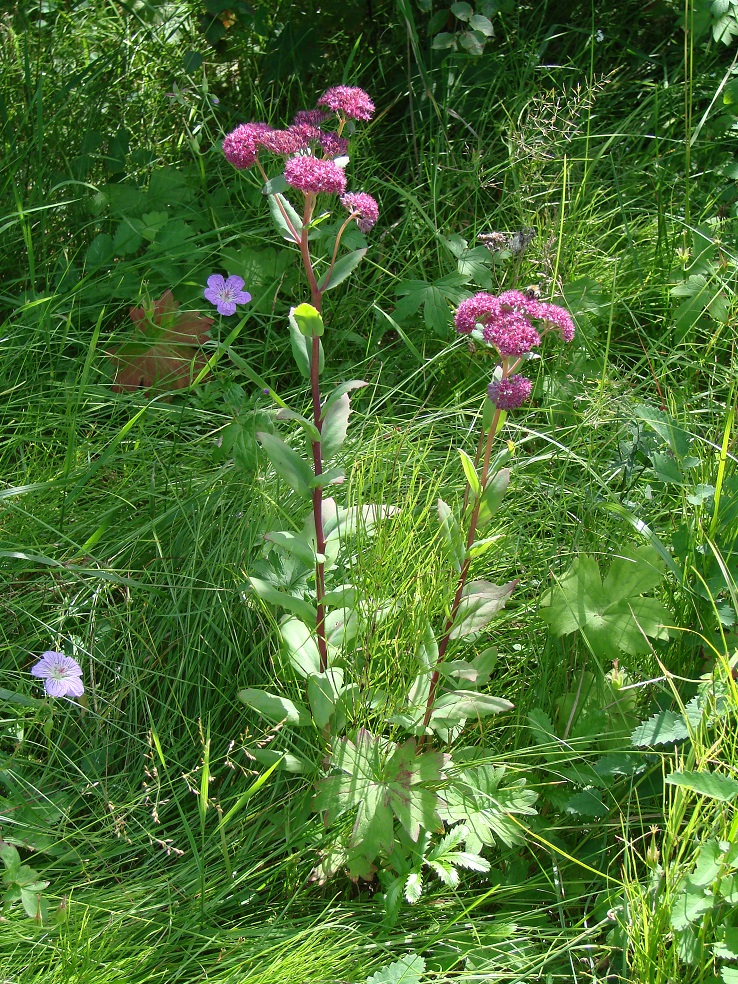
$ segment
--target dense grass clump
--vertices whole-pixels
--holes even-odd
[[[588,3],[337,4],[44,0],[1,13],[0,361],[0,858],[4,880],[0,964],[8,981],[305,984],[455,981],[722,982],[737,980],[735,665],[738,658],[735,289],[737,267],[734,62],[738,7],[697,1],[614,4],[605,12]],[[323,393],[353,379],[351,427],[338,456],[346,480],[320,494],[359,509],[382,505],[382,521],[341,553],[341,573],[363,599],[378,599],[340,665],[353,682],[345,726],[315,724],[315,697],[280,638],[286,612],[304,612],[317,587],[296,565],[269,569],[271,533],[300,531],[307,508],[262,437],[275,431],[297,448],[302,424],[274,413],[283,404],[312,419],[311,386],[293,360],[289,310],[312,298],[325,319]],[[492,425],[510,485],[469,565],[469,578],[516,586],[491,624],[450,646],[457,674],[485,667],[479,694],[514,705],[493,717],[469,712],[460,727],[426,732],[402,716],[428,653],[453,622],[454,533],[439,523],[439,498],[460,511],[478,443],[495,360],[477,339],[454,332],[454,312],[465,298],[515,289],[571,312],[577,337],[524,363],[533,395]],[[278,129],[334,85],[366,89],[377,112],[347,126],[349,187],[377,198],[380,218],[364,239],[352,221],[345,248],[367,256],[323,301],[284,226],[273,227],[259,171],[234,169],[221,152],[224,135],[257,119]],[[355,855],[360,804],[336,808],[337,752],[375,734],[383,752],[417,741],[418,756],[454,757],[448,773],[423,782],[441,802],[442,826],[411,837],[393,814],[392,844],[362,868]],[[78,701],[50,697],[30,671],[45,651],[62,652],[82,666],[86,694]],[[188,329],[188,358],[141,386],[123,387],[120,364],[167,342]],[[219,317],[202,292],[213,273],[240,277],[252,299],[232,317]],[[450,817],[452,793],[473,766],[484,794],[461,835]],[[262,691],[313,711],[309,727],[258,711]],[[317,210],[309,247],[328,264],[340,221]],[[191,317],[214,319],[205,345],[193,342]],[[259,578],[299,599],[286,609]]]

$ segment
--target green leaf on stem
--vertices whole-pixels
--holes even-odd
[[[439,498],[437,508],[442,532],[444,536],[447,553],[457,573],[461,572],[466,555],[465,541],[457,520],[452,510],[445,501]]]
[[[293,356],[301,375],[307,379],[311,379],[311,361],[312,339],[308,340],[300,331],[296,321],[290,316],[289,321],[290,338]],[[321,342],[319,340],[319,362],[318,371],[322,373],[324,366],[324,354]]]
[[[263,535],[265,540],[273,543],[287,554],[295,558],[308,568],[315,566],[315,553],[314,542],[309,541],[303,534],[298,534],[287,531],[273,531]]]
[[[349,395],[343,394],[331,403],[323,418],[322,431],[322,452],[324,461],[330,460],[340,449],[347,435],[348,422],[351,410]]]
[[[319,729],[324,729],[329,723],[335,711],[337,698],[343,679],[342,671],[338,668],[332,668],[325,673],[309,675],[307,682],[307,693],[314,721]]]
[[[269,195],[269,207],[273,222],[277,230],[285,239],[299,244],[302,233],[302,220],[287,199],[281,194]]]
[[[274,435],[261,431],[256,433],[256,437],[259,441],[277,473],[295,492],[306,497],[310,496],[314,475],[308,463],[296,452],[283,441]]]
[[[473,461],[470,457],[464,450],[459,448],[458,452],[460,456],[465,475],[473,497],[479,496],[481,489],[480,481]]]
[[[352,380],[338,385],[329,395],[325,400],[322,407],[321,415],[321,419],[325,419],[327,413],[331,406],[345,394],[355,389],[362,388],[368,385],[365,381],[359,380]]]
[[[286,723],[301,727],[310,725],[312,721],[310,713],[304,705],[298,702],[294,702],[285,697],[252,688],[247,688],[238,692],[238,697],[241,701],[274,724]]]
[[[475,580],[465,586],[450,635],[450,639],[458,639],[477,634],[483,630],[497,613],[504,607],[518,581],[511,581],[501,587],[485,580]]]
[[[327,613],[325,620],[325,628],[327,641],[336,650],[343,651],[356,636],[358,629],[358,619],[355,611],[347,608],[340,608]]]
[[[320,337],[324,334],[325,327],[320,312],[312,305],[308,303],[301,303],[300,305],[291,308],[289,314],[290,321],[294,320],[301,334],[307,338]]]
[[[431,727],[438,726],[447,729],[464,722],[468,718],[480,718],[495,714],[502,713],[513,709],[514,705],[508,700],[487,694],[466,690],[458,690],[446,694],[437,699],[434,706],[430,721]]]
[[[316,609],[301,597],[284,592],[274,587],[266,581],[250,576],[249,580],[254,592],[263,600],[270,604],[278,606],[297,615],[310,626],[314,626],[316,621]]]
[[[319,286],[319,290],[322,292],[329,290],[337,286],[347,278],[359,264],[367,252],[366,248],[350,252],[339,259],[323,280]]]
[[[484,553],[493,546],[503,539],[503,534],[496,534],[494,536],[480,540],[475,541],[470,547],[468,552],[470,557],[476,557]]]
[[[329,469],[316,476],[311,476],[310,485],[314,488],[324,488],[330,485],[342,484],[345,480],[345,469],[338,467]]]
[[[290,409],[280,409],[276,415],[276,419],[281,421],[286,420],[295,420],[304,430],[309,442],[319,442],[321,439],[321,433],[314,424],[302,415]]]
[[[282,621],[279,626],[279,631],[290,662],[294,669],[304,678],[312,674],[320,674],[320,655],[315,638],[306,624],[294,616],[290,616]]]
[[[482,494],[478,518],[478,525],[483,526],[489,522],[501,504],[510,481],[510,470],[504,467],[489,479]]]
[[[283,174],[282,174],[268,180],[262,188],[262,194],[272,196],[279,194],[288,190],[290,186],[285,178]]]

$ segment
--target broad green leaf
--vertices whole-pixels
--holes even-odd
[[[716,958],[727,960],[738,960],[738,928],[726,926],[717,929],[720,937],[713,947],[713,952]],[[735,972],[735,979],[738,983],[738,969]]]
[[[431,717],[431,725],[441,724],[445,728],[461,722],[469,718],[479,718],[512,710],[514,705],[508,700],[490,695],[466,690],[458,690],[441,696],[435,703]]]
[[[358,630],[358,618],[355,611],[345,608],[340,608],[329,612],[326,616],[325,621],[326,635],[328,643],[336,649],[343,651],[348,644],[355,638]]]
[[[510,482],[510,469],[502,468],[488,480],[481,499],[478,520],[479,527],[486,525],[497,511],[503,499]]]
[[[345,469],[339,467],[335,467],[326,470],[318,475],[311,476],[310,484],[311,488],[324,488],[330,485],[335,485],[342,484],[345,480]]]
[[[347,435],[348,423],[351,411],[350,400],[348,394],[343,394],[333,401],[324,414],[322,425],[322,452],[324,461],[329,461],[340,449]]]
[[[467,481],[471,490],[472,496],[477,497],[481,491],[480,480],[473,461],[467,453],[459,447],[458,451]]]
[[[307,684],[307,693],[314,721],[319,729],[324,729],[328,724],[334,712],[336,696],[333,684],[324,674],[313,674],[308,677]]]
[[[311,724],[311,715],[303,704],[289,700],[288,698],[252,688],[247,688],[238,692],[238,698],[244,703],[255,710],[273,724],[278,724],[285,722],[297,726],[306,726]]]
[[[278,769],[297,774],[311,772],[312,768],[309,762],[293,754],[268,747],[263,748],[252,746],[245,749],[251,757],[262,764],[270,767],[276,765]]]
[[[482,632],[492,619],[505,605],[517,582],[512,581],[500,586],[484,580],[475,580],[465,586],[462,597],[450,635],[451,639],[464,638]]]
[[[474,14],[473,8],[467,2],[456,2],[451,5],[450,9],[456,18],[464,22],[469,22]]]
[[[291,665],[303,677],[320,672],[320,654],[314,637],[307,625],[295,617],[289,617],[281,622],[279,628],[280,635],[287,652]]]
[[[290,186],[285,178],[283,174],[281,174],[269,179],[262,188],[262,194],[272,196],[283,193],[288,190]]]
[[[497,534],[490,537],[475,541],[468,550],[469,556],[473,558],[481,555],[498,543],[504,538],[504,534]]]
[[[363,258],[367,252],[366,247],[349,253],[340,258],[335,264],[330,272],[323,280],[319,286],[319,290],[323,292],[334,288],[347,279]]]
[[[702,919],[704,915],[714,907],[716,900],[713,896],[706,895],[705,889],[698,887],[693,887],[688,884],[685,888],[678,893],[673,904],[671,914],[671,925],[673,929],[678,931],[686,929],[690,925]]]
[[[368,385],[365,381],[359,380],[352,380],[338,385],[329,395],[324,402],[321,411],[321,419],[324,419],[331,406],[345,394],[355,389],[361,388]]]
[[[321,315],[314,306],[308,303],[301,303],[300,305],[291,308],[289,314],[290,321],[294,321],[298,329],[303,336],[310,339],[314,337],[321,337],[324,333],[324,324]]]
[[[623,651],[633,655],[649,651],[649,644],[644,636],[666,640],[669,636],[668,625],[672,620],[670,613],[656,599],[640,597],[640,592],[650,589],[660,583],[661,577],[658,555],[649,545],[613,560],[610,571],[603,584],[597,563],[591,556],[580,554],[558,584],[545,592],[541,598],[541,615],[557,636],[581,630],[595,652],[600,658],[616,660]]]
[[[315,555],[314,541],[309,541],[304,535],[290,532],[273,531],[263,535],[265,540],[273,543],[307,567],[314,567],[316,562]]]
[[[276,414],[276,419],[281,421],[288,420],[292,420],[300,424],[304,431],[309,442],[319,442],[321,439],[321,435],[314,423],[295,411],[288,409],[280,409]]]
[[[509,847],[522,843],[523,835],[520,824],[510,818],[515,815],[522,816],[535,815],[536,792],[527,788],[524,778],[505,785],[505,767],[497,768],[490,764],[467,767],[445,790],[445,805],[440,808],[441,818],[450,823],[463,822],[468,831],[465,841],[467,850],[473,854],[481,854],[484,845],[491,845],[497,840]]]
[[[486,16],[475,14],[469,19],[469,27],[473,30],[478,31],[487,37],[491,37],[494,36],[494,29],[492,23]]]
[[[456,571],[460,573],[462,569],[466,555],[466,549],[463,535],[457,520],[448,504],[439,498],[437,504],[438,515],[448,556]]]
[[[316,609],[301,597],[289,594],[274,587],[267,582],[250,575],[249,580],[254,591],[260,598],[268,603],[281,607],[297,615],[308,625],[314,626],[316,619]]]
[[[665,782],[672,785],[680,786],[719,802],[731,802],[738,794],[738,780],[730,776],[707,772],[690,772],[674,772],[666,777]]]
[[[277,230],[285,239],[299,244],[302,233],[302,221],[288,200],[281,194],[269,195],[269,207],[273,222]],[[290,227],[290,223],[297,234],[297,239]],[[286,215],[289,223],[285,218],[283,211]]]
[[[256,436],[270,460],[276,472],[295,492],[306,497],[310,497],[311,484],[314,477],[311,469],[307,462],[296,452],[277,437],[261,430]]]
[[[348,584],[340,585],[325,593],[323,600],[324,605],[347,608],[353,608],[356,606],[357,590],[353,585]]]

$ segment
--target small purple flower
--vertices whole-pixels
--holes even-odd
[[[492,316],[497,316],[500,311],[500,305],[497,298],[485,292],[481,292],[462,301],[458,306],[455,317],[455,324],[458,334],[471,334],[478,324],[486,325]]]
[[[233,275],[224,280],[223,275],[215,274],[208,278],[208,286],[204,291],[204,295],[207,300],[216,306],[218,313],[224,316],[230,316],[236,313],[236,305],[249,303],[251,296],[248,292],[243,291],[244,281],[241,277]]]
[[[356,216],[359,229],[363,232],[368,232],[377,221],[379,210],[376,200],[371,196],[362,192],[348,193],[341,195],[340,202],[345,209]]]
[[[262,135],[259,139],[259,144],[266,149],[275,153],[290,156],[300,151],[307,150],[313,137],[308,126],[292,126],[285,130],[273,130]]]
[[[291,158],[286,162],[284,176],[289,185],[305,193],[344,193],[346,186],[346,178],[342,169],[332,161],[313,157],[309,155],[300,155]]]
[[[485,341],[494,346],[503,358],[511,356],[518,357],[528,352],[534,347],[540,345],[541,339],[538,333],[523,314],[508,309],[501,311],[495,316],[489,318],[483,330],[483,334]]]
[[[370,120],[375,111],[375,106],[366,92],[359,87],[337,86],[326,91],[318,101],[318,106],[326,106],[332,110],[345,116],[359,120]]]
[[[560,336],[565,343],[571,342],[575,335],[575,325],[569,313],[563,308],[555,304],[544,302],[537,302],[535,312],[535,317],[539,318],[546,323],[545,331],[551,328],[557,329]]]
[[[519,408],[530,396],[532,389],[532,381],[524,376],[515,375],[511,377],[493,381],[488,386],[488,398],[501,410],[507,410]]]
[[[61,653],[53,651],[46,651],[30,671],[33,676],[44,679],[44,686],[46,693],[53,697],[80,696],[84,693],[84,687],[81,679],[82,669],[76,660]]]
[[[333,132],[322,132],[319,136],[319,142],[323,151],[328,158],[334,158],[343,156],[347,154],[349,145],[348,140]]]

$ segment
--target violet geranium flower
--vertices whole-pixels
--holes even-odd
[[[224,316],[230,316],[236,313],[236,305],[245,304],[251,300],[251,295],[243,290],[244,281],[241,277],[232,275],[225,279],[219,274],[214,274],[207,279],[208,286],[204,291],[204,295],[207,300],[216,306],[218,313]]]
[[[31,669],[31,674],[44,680],[44,687],[47,694],[53,697],[80,696],[84,693],[84,688],[81,678],[82,670],[78,662],[74,659],[61,653],[53,651],[45,651],[40,659]]]

